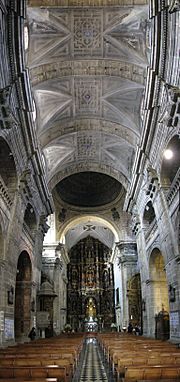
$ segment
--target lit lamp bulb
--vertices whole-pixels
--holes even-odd
[[[173,153],[172,150],[168,149],[167,148],[164,152],[164,155],[165,159],[169,159],[168,160],[172,158],[173,157]]]

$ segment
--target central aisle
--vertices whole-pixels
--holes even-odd
[[[113,382],[114,380],[109,369],[107,364],[104,363],[103,359],[103,355],[102,355],[97,342],[96,338],[87,338],[85,341],[81,355],[79,366],[76,372],[74,377],[73,382]]]

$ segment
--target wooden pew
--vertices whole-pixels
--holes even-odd
[[[0,381],[23,382],[26,380],[30,380],[32,382],[56,382],[70,382],[75,368],[77,364],[79,355],[83,345],[84,335],[76,335],[71,338],[69,336],[63,335],[64,336],[48,339],[39,339],[35,341],[10,347],[6,349],[0,349]]]
[[[141,337],[122,335],[124,336],[118,335],[113,336],[112,334],[106,335],[102,334],[98,335],[98,340],[112,368],[113,372],[117,371],[117,380],[122,381],[123,374],[125,373],[125,377],[124,381],[129,381],[150,380],[169,379],[169,382],[179,379],[180,380],[179,367],[180,369],[180,353],[175,344],[171,344],[160,340],[150,339]],[[130,379],[127,378],[130,372]]]
[[[66,366],[67,365],[71,365],[72,369],[74,368],[74,358],[72,357],[65,358],[63,357],[57,357],[59,356],[48,358],[50,357],[43,357],[42,355],[39,357],[30,357],[29,355],[27,356],[21,357],[5,358],[1,359],[0,357],[0,366],[29,366],[27,365],[33,366],[37,366],[56,365],[62,365]]]
[[[72,376],[67,367],[52,365],[48,365],[50,366],[37,366],[39,367],[33,366],[11,366],[7,368],[8,367],[0,367],[0,382],[2,378],[7,379],[5,380],[12,378],[12,379],[17,378],[31,379],[46,378],[44,379],[51,378],[56,378],[62,382],[70,382]]]
[[[149,357],[148,355],[144,354],[138,354],[138,356],[136,357],[127,357],[123,356],[118,358],[118,363],[116,367],[115,368],[116,371],[118,376],[123,375],[126,367],[131,366],[157,366],[159,365],[166,366],[167,364],[171,366],[176,365],[180,366],[180,357],[172,356],[174,355],[169,355],[169,357],[165,357],[165,360],[159,353],[158,357],[153,356]]]
[[[157,379],[161,380],[162,379],[170,379],[173,381],[179,379],[180,379],[180,366],[170,366],[166,365],[166,366],[157,365],[155,366],[129,366],[125,368],[125,375],[123,381],[125,382],[141,380],[145,380],[152,379],[152,380]]]
[[[159,378],[157,379],[147,379],[149,380],[145,379],[147,380],[142,379],[144,380],[140,379],[136,379],[136,382],[172,382],[172,379],[170,378],[166,379],[162,378],[164,379],[159,379]],[[126,379],[126,382],[132,382],[131,378],[130,380]],[[124,378],[122,378],[122,382],[124,382]],[[176,381],[178,380],[173,380]]]
[[[58,382],[58,379],[56,378],[42,378],[34,379],[36,378],[28,379],[27,379],[24,381],[24,378],[12,378],[8,379],[10,378],[3,379],[5,378],[0,378],[0,382],[54,382]]]
[[[164,364],[168,363],[169,364],[180,364],[180,353],[174,352],[167,352],[163,353],[155,351],[145,351],[145,352],[140,349],[138,352],[122,352],[124,351],[118,352],[113,354],[113,357],[111,361],[112,369],[117,371],[118,373],[122,373],[122,370],[121,370],[124,366],[142,364],[142,363],[150,365]]]

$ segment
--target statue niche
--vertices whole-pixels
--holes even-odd
[[[88,269],[86,273],[86,286],[90,288],[93,288],[95,283],[95,279],[94,270],[91,266],[89,268],[89,266],[87,267]]]

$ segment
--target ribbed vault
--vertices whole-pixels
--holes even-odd
[[[131,179],[134,156],[141,132],[141,106],[144,89],[146,70],[148,63],[148,9],[146,2],[139,4],[136,0],[133,5],[126,1],[122,2],[118,1],[109,2],[103,1],[94,2],[62,1],[44,1],[30,0],[28,10],[29,45],[28,52],[28,63],[30,71],[37,114],[36,128],[38,136],[44,153],[50,189],[54,189],[58,183],[69,176],[90,171],[107,175],[117,180],[126,190]]]

